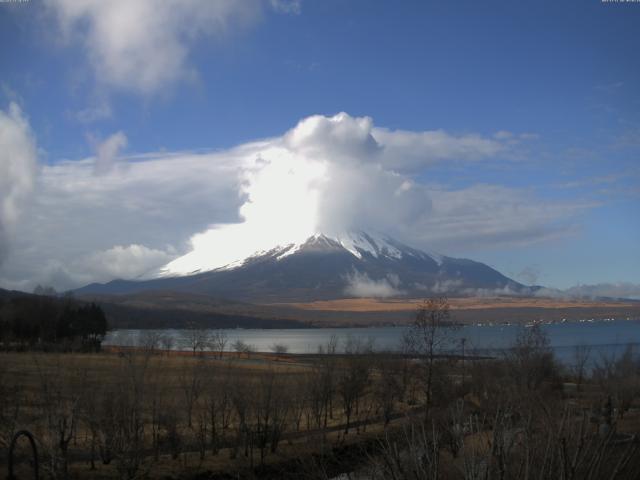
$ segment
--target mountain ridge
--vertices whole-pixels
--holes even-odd
[[[198,268],[179,268],[180,263],[185,259],[194,255],[195,250],[170,262],[150,277],[159,277],[182,276],[204,273],[215,270],[230,270],[241,266],[251,259],[269,254],[276,254],[276,258],[280,260],[302,249],[345,249],[357,258],[362,259],[363,254],[369,254],[375,257],[381,256],[398,257],[402,250],[413,255],[429,257],[437,263],[440,263],[443,256],[433,252],[427,252],[410,247],[386,235],[374,234],[360,230],[361,231],[350,231],[332,235],[317,233],[307,237],[301,241],[288,242],[273,245],[268,248],[254,252],[246,257],[226,264],[213,261],[205,256],[200,256]]]
[[[148,278],[136,280],[116,280],[103,284],[90,284],[75,291],[80,294],[126,294],[151,290],[170,290],[210,295],[232,300],[264,303],[284,301],[298,301],[321,300],[362,296],[395,297],[425,296],[435,294],[472,295],[478,292],[510,295],[525,292],[530,288],[511,279],[485,264],[467,259],[450,257],[414,248],[390,237],[360,231],[337,235],[315,234],[302,241],[278,245],[225,265],[214,265],[204,262],[200,268],[181,270],[174,267],[180,263],[171,262]]]

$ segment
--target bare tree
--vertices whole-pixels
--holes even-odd
[[[160,339],[160,343],[165,352],[168,354],[173,348],[175,341],[174,337],[170,334],[163,334]]]
[[[259,379],[253,404],[253,414],[252,435],[260,451],[260,455],[261,463],[264,463],[267,445],[270,445],[271,452],[275,453],[286,424],[288,409],[288,404],[286,400],[284,390],[277,373],[271,370],[262,374]]]
[[[6,367],[4,363],[0,361],[0,449],[8,449],[10,443],[16,430],[17,425],[20,419],[23,392],[21,387],[11,380],[6,371]]]
[[[596,361],[593,370],[593,377],[600,385],[605,394],[610,397],[616,403],[618,416],[622,419],[624,415],[630,408],[635,398],[640,397],[640,361],[635,353],[635,345],[631,344],[626,347],[622,355],[618,357],[614,354],[608,355],[602,355],[600,359]]]
[[[100,398],[104,395],[103,386],[101,385],[95,385],[88,389],[86,394],[81,398],[80,405],[80,417],[89,430],[91,435],[90,446],[90,466],[91,470],[95,470],[96,452],[98,444],[99,428],[99,422],[100,412],[98,407]]]
[[[226,333],[222,330],[217,330],[211,335],[210,340],[211,348],[218,353],[218,358],[222,358],[226,346],[228,342],[228,337]]]
[[[182,448],[182,436],[180,432],[180,423],[176,410],[168,409],[160,413],[158,421],[164,433],[163,442],[168,448],[172,459],[175,460],[179,458]]]
[[[277,356],[286,354],[287,353],[289,349],[288,345],[287,345],[283,343],[275,343],[270,346],[270,350]]]
[[[428,426],[424,424],[417,425],[413,423],[404,428],[399,438],[393,438],[387,433],[381,444],[380,454],[377,464],[378,475],[371,477],[376,478],[403,480],[435,479],[440,478],[440,449],[441,445],[439,431],[434,425]]]
[[[513,453],[502,463],[505,471],[509,473],[508,478],[538,478],[548,480],[560,478],[569,480],[606,478],[611,479],[625,479],[640,478],[640,462],[637,456],[640,446],[632,440],[622,444],[612,429],[604,435],[592,428],[587,413],[581,409],[576,411],[568,407],[564,408],[547,412],[543,418],[527,421],[514,437]],[[506,430],[503,435],[508,434],[511,430]],[[520,462],[515,461],[519,456]]]
[[[337,362],[335,357],[338,347],[339,342],[338,338],[334,333],[330,338],[326,345],[320,345],[318,348],[319,361],[317,367],[317,372],[319,376],[319,387],[323,406],[324,416],[324,427],[326,428],[328,423],[328,419],[333,419],[333,400],[336,388],[336,374]]]
[[[196,406],[195,411],[196,421],[192,428],[196,442],[195,443],[198,450],[200,462],[204,461],[209,441],[209,428],[211,424],[209,420],[209,413],[207,409],[207,398],[202,394],[196,401]]]
[[[309,391],[308,382],[311,377],[310,375],[296,375],[286,388],[290,396],[290,416],[291,422],[295,431],[299,433],[304,414],[309,412]]]
[[[162,430],[161,417],[163,412],[171,408],[171,397],[168,393],[171,391],[172,383],[164,374],[165,363],[160,357],[155,362],[154,367],[145,378],[146,383],[145,396],[146,410],[148,417],[148,422],[150,429],[152,447],[155,461],[157,462],[159,458],[160,452],[161,430]]]
[[[410,326],[404,337],[404,341],[407,351],[419,357],[423,368],[423,385],[425,397],[425,407],[427,414],[433,403],[433,388],[437,357],[451,344],[454,325],[450,321],[449,303],[446,297],[438,297],[425,300],[418,306],[414,321]]]
[[[334,355],[337,353],[339,342],[337,335],[333,334],[328,341],[326,345],[322,345],[318,346],[318,355]]]
[[[96,407],[95,418],[95,426],[91,427],[96,429],[96,440],[98,448],[98,452],[101,460],[104,465],[109,465],[114,458],[116,449],[116,432],[117,428],[116,421],[117,416],[116,409],[116,398],[120,393],[120,385],[114,384],[110,385],[101,385]]]
[[[114,392],[113,409],[114,438],[113,440],[116,468],[122,478],[132,480],[148,473],[151,463],[146,460],[145,445],[145,395],[149,378],[149,370],[150,356],[130,354],[122,357],[124,364],[121,369],[123,373]]]
[[[360,411],[360,403],[369,382],[370,374],[370,364],[371,344],[363,342],[359,339],[351,336],[346,342],[344,362],[339,371],[339,375],[337,385],[339,394],[342,401],[344,415],[346,421],[344,433],[348,435],[353,414],[358,415]]]
[[[514,385],[529,392],[538,391],[544,382],[555,383],[559,377],[559,371],[549,340],[548,336],[539,324],[520,328],[514,344],[506,353],[507,360]]]
[[[222,443],[225,431],[230,427],[232,411],[231,393],[232,381],[234,377],[233,369],[228,363],[220,373],[215,369],[208,369],[206,381],[204,388],[204,398],[206,417],[209,424],[209,445],[213,455],[217,454]]]
[[[235,413],[235,424],[236,436],[235,441],[229,452],[232,459],[236,458],[239,449],[244,443],[245,451],[245,456],[248,456],[249,442],[248,432],[249,428],[249,412],[251,400],[250,387],[249,383],[246,378],[238,376],[232,376],[229,388],[232,403]]]
[[[401,379],[398,378],[397,372],[392,359],[383,357],[381,354],[377,359],[377,371],[378,375],[374,384],[373,390],[378,409],[382,412],[385,427],[388,425],[392,418],[394,411],[396,402],[401,398]]]
[[[146,352],[150,354],[155,354],[160,345],[163,335],[156,331],[149,330],[142,332],[138,338],[138,346]]]
[[[575,345],[573,352],[573,360],[570,369],[576,383],[577,390],[580,391],[587,372],[587,367],[591,354],[591,347],[587,345]]]
[[[254,348],[253,346],[246,343],[242,340],[238,339],[232,343],[232,348],[238,353],[238,357],[239,357],[243,354],[244,354],[248,357],[253,350],[254,352]]]
[[[194,425],[192,423],[194,407],[202,393],[204,386],[205,374],[205,366],[202,360],[190,362],[184,362],[181,374],[179,378],[179,386],[182,393],[187,419],[187,424],[190,429]]]
[[[70,444],[76,434],[77,424],[81,416],[81,399],[85,391],[86,379],[86,369],[74,369],[70,372],[65,372],[59,357],[45,366],[36,361],[36,365],[39,377],[41,401],[41,414],[44,421],[45,431],[41,438],[41,443],[45,448],[49,461],[47,466],[50,474],[55,478],[68,478],[68,453]],[[63,376],[67,376],[67,381],[62,381]]]
[[[194,356],[199,352],[201,353],[209,347],[211,343],[209,330],[204,329],[200,329],[192,326],[186,329],[181,332],[181,343],[183,348],[187,348],[192,351]]]

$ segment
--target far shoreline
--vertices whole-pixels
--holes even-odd
[[[86,301],[95,301],[103,308],[113,329],[221,328],[274,329],[361,328],[403,326],[411,323],[415,316],[416,309],[423,299],[396,298],[392,299],[366,298],[348,298],[305,302],[251,303],[239,303],[199,297],[195,300],[174,295],[157,293],[151,296],[133,297],[107,296],[82,298]],[[613,319],[640,319],[640,301],[604,299],[595,300],[579,299],[570,300],[533,297],[452,297],[448,299],[450,305],[451,321],[461,325],[477,325],[555,323]]]
[[[195,328],[196,330],[218,330],[231,332],[236,331],[301,331],[312,330],[316,331],[325,330],[359,330],[395,328],[400,329],[405,329],[411,327],[410,323],[404,324],[355,324],[351,325],[347,324],[333,325],[328,324],[291,327],[214,327],[200,326]],[[551,325],[576,324],[581,323],[588,324],[618,322],[640,322],[640,317],[628,318],[601,318],[579,319],[566,319],[558,321],[552,320],[541,320],[524,323],[510,322],[464,323],[452,323],[443,328],[451,328],[455,329],[473,327],[480,328],[503,327],[531,327],[538,324],[542,326]],[[111,333],[122,331],[186,331],[194,329],[194,328],[177,326],[178,327],[144,328],[133,328],[129,327],[113,328],[108,331]]]

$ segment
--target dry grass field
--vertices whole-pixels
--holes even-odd
[[[153,292],[122,296],[109,296],[94,298],[104,306],[112,324],[120,328],[184,328],[186,319],[198,324],[212,328],[281,328],[365,326],[406,324],[411,322],[421,298],[407,299],[352,298],[309,302],[256,304],[221,302],[204,295],[192,295]],[[628,301],[606,301],[570,300],[530,297],[462,297],[449,299],[454,321],[461,323],[523,323],[540,320],[554,322],[564,320],[619,318],[640,318],[640,302]],[[127,312],[137,312],[132,318]]]
[[[515,297],[467,297],[463,298],[448,298],[451,310],[465,310],[509,308],[547,308],[551,309],[570,308],[627,308],[640,310],[640,302],[617,301],[565,300],[558,299],[526,297],[521,298]],[[330,300],[301,303],[271,304],[281,306],[288,306],[304,310],[355,312],[391,312],[400,311],[413,312],[423,299],[389,299],[367,298],[353,298],[347,299]]]
[[[544,298],[486,297],[449,298],[452,321],[463,324],[490,323],[527,323],[535,321],[556,322],[565,320],[574,321],[584,319],[640,319],[640,302],[628,301],[610,301],[564,300]],[[274,311],[280,310],[281,317],[299,320],[315,326],[330,326],[334,327],[349,326],[397,325],[412,323],[417,307],[424,299],[394,299],[356,298],[303,303],[271,304],[264,307]]]
[[[313,468],[309,465],[291,463],[337,446],[341,448],[362,442],[381,432],[383,425],[373,388],[377,375],[369,371],[367,383],[357,395],[358,404],[347,421],[335,383],[339,381],[338,363],[332,380],[329,403],[320,406],[319,391],[314,387],[323,375],[323,366],[301,361],[290,355],[260,354],[205,354],[150,352],[143,349],[111,348],[100,354],[0,353],[0,472],[4,472],[7,464],[7,449],[12,432],[25,428],[35,435],[39,445],[41,468],[46,477],[91,478],[188,478],[202,473],[249,472],[256,468],[277,470],[282,463],[288,469]],[[24,441],[19,450],[19,473],[30,476]],[[397,425],[410,408],[402,402],[396,401],[392,424]],[[69,438],[62,447],[61,438]],[[127,473],[135,466],[135,475]]]
[[[600,359],[594,371],[557,365],[539,327],[525,329],[506,356],[495,359],[436,357],[426,344],[404,357],[376,354],[356,340],[345,354],[334,354],[328,344],[325,353],[312,355],[237,353],[232,354],[169,352],[147,346],[107,349],[101,353],[0,352],[0,476],[7,470],[9,442],[16,431],[26,428],[37,440],[42,478],[79,479],[294,479],[327,480],[348,472],[370,480],[437,478],[459,480],[487,478],[521,479],[523,470],[536,468],[539,480],[592,478],[637,479],[640,471],[640,358],[631,347],[621,358]],[[29,456],[23,439],[16,452],[18,478],[31,478]]]

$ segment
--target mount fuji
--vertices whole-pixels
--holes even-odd
[[[278,245],[224,265],[217,264],[214,259],[220,257],[206,252],[190,253],[171,262],[162,268],[136,280],[116,280],[103,284],[91,284],[75,291],[80,294],[129,294],[147,291],[169,291],[212,296],[237,301],[257,303],[293,302],[360,297],[422,297],[439,294],[455,296],[475,295],[481,293],[498,295],[525,293],[531,288],[518,283],[485,264],[466,259],[454,258],[413,248],[388,236],[359,231],[334,235],[316,234],[301,241]]]

